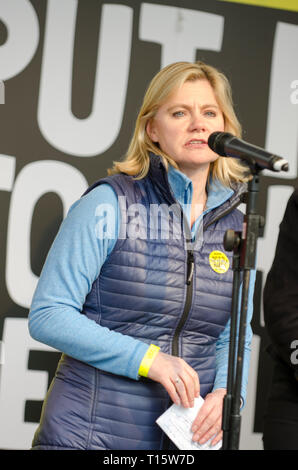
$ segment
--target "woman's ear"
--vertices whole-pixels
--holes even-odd
[[[158,138],[154,123],[153,119],[151,119],[147,122],[146,127],[146,131],[151,140],[156,143],[157,141],[158,143]]]

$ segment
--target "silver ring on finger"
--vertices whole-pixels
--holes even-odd
[[[178,376],[175,380],[175,383],[178,384],[180,383],[180,379]]]

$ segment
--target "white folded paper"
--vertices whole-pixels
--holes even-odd
[[[204,444],[200,444],[192,440],[193,434],[191,430],[192,425],[204,401],[203,397],[195,398],[194,408],[186,408],[174,404],[165,411],[156,421],[156,422],[180,450],[219,450],[222,446],[222,440],[214,446],[211,445],[212,438]]]

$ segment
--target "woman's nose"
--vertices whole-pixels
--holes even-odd
[[[191,117],[190,126],[190,130],[193,131],[198,130],[196,131],[201,131],[205,130],[206,124],[204,119],[201,113],[193,113]]]

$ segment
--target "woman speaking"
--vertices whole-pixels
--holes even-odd
[[[246,189],[246,170],[237,160],[221,158],[208,147],[208,136],[215,131],[228,131],[240,137],[241,129],[233,109],[230,86],[225,76],[214,68],[203,63],[178,62],[167,66],[156,75],[149,85],[137,119],[134,133],[124,160],[115,162],[108,176],[94,183],[79,200],[74,203],[62,224],[45,262],[33,300],[29,317],[29,330],[33,338],[49,345],[63,353],[43,406],[40,424],[34,436],[32,449],[127,449],[163,450],[167,444],[165,436],[155,421],[173,402],[185,407],[193,407],[195,397],[201,395],[205,401],[192,425],[193,440],[203,443],[212,438],[213,446],[222,439],[221,423],[223,398],[226,392],[232,283],[231,255],[224,250],[223,240],[226,229],[242,230],[243,215],[237,208]],[[246,331],[242,396],[244,402],[252,331],[249,326]],[[248,318],[252,316],[251,288]]]

